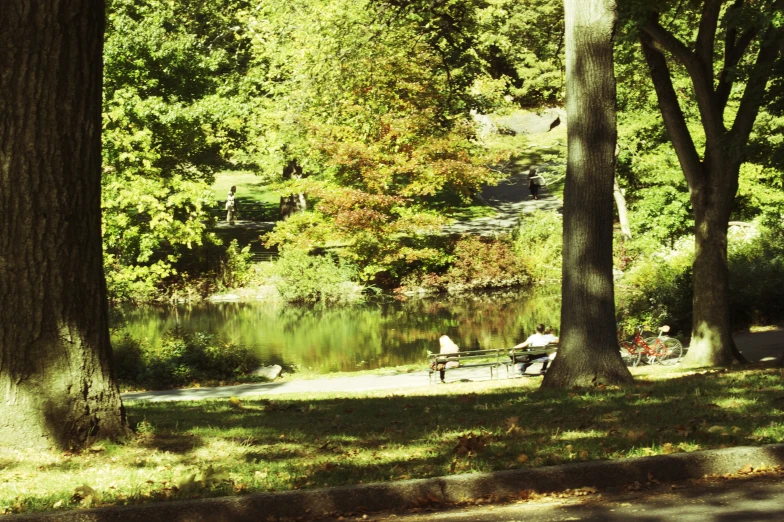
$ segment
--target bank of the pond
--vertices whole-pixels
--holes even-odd
[[[540,322],[557,326],[560,314],[560,296],[557,288],[518,289],[459,295],[442,295],[403,300],[371,299],[350,305],[332,306],[321,305],[297,306],[282,302],[236,301],[201,302],[187,305],[134,307],[123,310],[123,328],[116,330],[113,341],[124,379],[131,386],[147,388],[185,386],[191,383],[242,382],[249,372],[259,366],[280,365],[286,374],[317,375],[371,371],[387,368],[421,366],[428,350],[437,350],[439,336],[448,335],[463,349],[497,348],[510,347],[526,338]]]

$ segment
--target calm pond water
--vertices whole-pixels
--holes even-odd
[[[318,373],[360,370],[424,362],[426,350],[438,351],[438,337],[447,334],[463,349],[510,347],[526,338],[540,321],[558,327],[560,311],[560,288],[535,290],[521,289],[477,293],[463,296],[442,296],[404,301],[386,300],[339,307],[311,307],[257,302],[203,303],[170,307],[135,307],[124,311],[126,326],[117,335],[127,334],[157,345],[165,332],[177,326],[189,331],[211,333],[224,342],[241,343],[255,350],[264,364],[280,364],[285,367],[294,365]]]

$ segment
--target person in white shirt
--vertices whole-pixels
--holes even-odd
[[[236,211],[237,207],[236,200],[236,186],[232,186],[228,192],[226,201],[225,208],[227,212],[226,220],[229,224],[233,225],[236,217]]]
[[[553,333],[552,327],[546,327],[541,323],[536,326],[536,332],[530,336],[525,341],[514,346],[515,349],[534,348],[544,347],[552,343],[557,343],[559,339]],[[544,375],[551,359],[549,356],[543,356],[532,360],[525,360],[519,363],[520,373],[524,375],[529,367],[536,362],[541,362],[542,366],[540,374]]]

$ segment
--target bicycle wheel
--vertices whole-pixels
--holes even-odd
[[[666,337],[655,337],[646,340],[646,343],[652,348],[653,354],[652,353],[653,362],[663,365],[674,365],[680,362],[683,355],[683,349],[681,344],[677,339]]]
[[[641,352],[638,348],[633,342],[627,341],[622,341],[619,343],[621,356],[626,365],[635,367],[639,364],[641,357]]]

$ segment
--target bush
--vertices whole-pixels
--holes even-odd
[[[518,285],[527,281],[523,263],[515,255],[511,242],[509,238],[491,239],[474,236],[465,236],[456,242],[453,251],[454,261],[441,280],[447,288],[495,288]]]
[[[617,311],[627,325],[643,324],[652,329],[662,324],[670,324],[672,333],[689,331],[691,324],[692,296],[692,266],[694,258],[694,237],[687,236],[675,242],[673,250],[661,249],[646,255],[640,255],[633,263],[616,286]],[[644,238],[639,241],[651,241]]]
[[[561,276],[563,235],[563,222],[561,214],[550,211],[535,211],[535,212],[523,214],[519,224],[513,235],[514,251],[530,277],[535,280],[560,280]]]
[[[250,244],[240,250],[237,239],[233,239],[230,243],[226,251],[225,257],[222,259],[219,274],[219,284],[224,288],[238,288],[243,286],[249,282],[251,278],[252,258],[250,251]]]
[[[195,382],[204,382],[234,380],[240,378],[259,366],[260,362],[257,356],[244,346],[231,343],[219,343],[212,334],[198,333],[189,333],[178,327],[166,333],[160,346],[151,346],[125,335],[114,347],[114,361],[117,377],[122,383],[149,388],[166,388],[182,386]]]
[[[781,295],[781,290],[784,285],[784,235],[780,229],[759,228],[750,230],[748,235],[742,232],[732,237],[728,245],[733,322],[737,325],[772,324],[784,318],[784,300]]]
[[[276,286],[279,293],[285,300],[292,302],[314,303],[319,301],[326,302],[343,302],[361,298],[362,287],[354,281],[358,278],[357,269],[345,262],[338,261],[328,255],[310,255],[306,252],[301,250],[287,250],[282,253],[275,265],[275,270],[277,277]]]
[[[669,324],[675,332],[689,332],[691,327],[693,285],[692,280],[692,266],[694,258],[694,239],[689,235],[675,242],[673,250],[662,250],[638,257],[617,286],[618,312],[628,323],[645,324],[654,327],[660,324]],[[734,327],[740,327],[755,324],[770,324],[784,319],[784,302],[781,298],[780,288],[784,283],[784,237],[781,232],[763,228],[755,228],[751,234],[729,234],[728,257],[730,276],[730,304]]]

